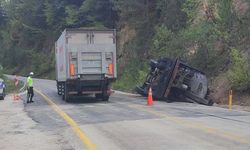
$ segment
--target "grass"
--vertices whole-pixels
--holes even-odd
[[[23,85],[22,81],[21,83],[20,81],[18,85],[16,88],[14,81],[9,79],[6,79],[5,77],[6,90],[6,94],[10,94],[15,92],[19,92],[19,89],[21,89]]]
[[[0,71],[0,79],[1,77],[4,81],[6,86],[6,94],[10,94],[15,92],[19,92],[19,89],[21,89],[23,85],[23,82],[19,81],[19,82],[18,86],[15,86],[15,84],[14,80],[11,80],[6,77],[3,75],[3,71],[1,69]]]
[[[119,75],[117,80],[112,86],[113,89],[119,90],[127,92],[135,92],[135,90],[136,86],[141,85],[145,80],[146,76],[148,72],[148,69],[142,69],[140,70],[135,67],[137,65],[130,65],[130,67],[123,69],[123,73]]]

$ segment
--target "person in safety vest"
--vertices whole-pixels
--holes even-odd
[[[28,98],[27,103],[30,103],[34,102],[32,99],[34,95],[33,86],[33,79],[32,78],[34,74],[35,73],[31,72],[30,73],[27,79],[27,86]]]

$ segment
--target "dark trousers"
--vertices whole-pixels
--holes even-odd
[[[34,95],[33,87],[28,87],[28,94],[29,98],[28,96],[28,102],[31,102]]]

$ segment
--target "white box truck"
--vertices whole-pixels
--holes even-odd
[[[57,88],[58,94],[62,96],[65,101],[70,101],[73,96],[80,96],[92,94],[95,94],[96,98],[108,101],[109,97],[111,93],[111,83],[115,80],[117,76],[116,53],[116,31],[113,29],[104,30],[84,29],[65,29],[55,44],[56,70],[56,74]]]

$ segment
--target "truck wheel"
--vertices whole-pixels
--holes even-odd
[[[102,97],[103,102],[104,101],[108,101],[109,100],[109,96],[106,95]]]
[[[62,84],[62,100],[65,100],[65,84]]]
[[[69,98],[68,94],[66,94],[65,99],[66,102],[70,102],[70,96]]]
[[[209,103],[206,105],[211,106],[214,104],[213,100],[209,100]]]
[[[167,102],[168,103],[174,102],[173,101],[172,99],[169,95],[167,98],[166,96],[163,100]]]
[[[66,101],[65,100],[65,94],[63,92],[62,96],[62,100]]]
[[[61,83],[57,83],[57,89],[58,95],[62,95],[62,84]]]
[[[171,103],[173,101],[171,99],[167,98],[164,100],[168,103]]]
[[[66,84],[62,84],[62,99],[67,102],[69,102],[69,97]]]
[[[66,102],[70,102],[70,99],[67,88],[67,85],[65,83],[64,89],[64,93],[63,97]]]
[[[67,102],[70,102],[70,98],[67,92],[63,95],[63,100]]]
[[[107,92],[103,92],[102,95],[102,100],[104,101],[108,101],[109,100],[109,96],[110,96]]]
[[[102,99],[102,94],[95,94],[95,98],[98,99]]]
[[[95,94],[96,99],[100,99],[104,101],[108,101],[109,100],[109,96],[104,94]]]

